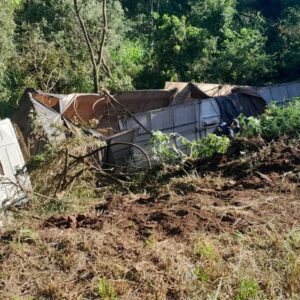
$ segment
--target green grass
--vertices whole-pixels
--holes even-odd
[[[101,300],[113,300],[117,299],[117,295],[115,290],[111,284],[107,279],[107,278],[104,277],[99,280],[98,291],[98,293],[100,297]]]
[[[258,294],[259,290],[260,289],[258,284],[255,279],[244,279],[239,282],[237,295],[235,299],[236,300],[252,300],[257,299]]]

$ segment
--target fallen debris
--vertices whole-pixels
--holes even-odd
[[[25,191],[31,191],[31,184],[27,173],[24,168],[25,164],[24,160],[17,138],[15,131],[11,122],[8,118],[0,121],[0,209],[8,206],[14,204],[19,204],[23,203],[27,201],[27,197]]]

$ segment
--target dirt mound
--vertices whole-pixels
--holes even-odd
[[[197,170],[202,174],[209,172],[221,172],[223,176],[233,176],[237,178],[246,177],[253,171],[258,171],[262,173],[267,174],[274,172],[280,174],[288,172],[300,171],[300,147],[299,142],[292,147],[286,137],[278,141],[266,145],[261,139],[254,139],[250,140],[240,139],[235,141],[229,150],[227,155],[221,156],[217,156],[213,159],[205,160],[201,160],[197,162]]]
[[[43,227],[47,228],[48,227],[57,227],[63,229],[74,228],[72,229],[80,228],[101,229],[102,227],[102,220],[101,220],[92,216],[81,214],[76,214],[78,215],[60,216],[53,216],[49,218],[44,222]]]
[[[169,205],[166,209],[165,204],[159,203],[153,208],[143,204],[143,205],[137,202],[129,205],[133,206],[130,209],[132,213],[129,217],[129,220],[133,222],[137,226],[137,230],[142,238],[147,238],[154,232],[158,232],[160,235],[177,237],[186,236],[191,232],[198,230],[204,230],[208,232],[216,233],[220,232],[219,218],[210,212],[202,208],[196,199],[191,197],[189,198],[185,198],[173,205]],[[231,231],[232,229],[225,224],[223,230]],[[129,210],[128,204],[123,206],[124,212]]]
[[[219,218],[206,210],[203,210],[197,201],[194,197],[186,198],[179,202],[169,205],[164,201],[148,196],[141,197],[133,201],[127,197],[118,197],[112,198],[108,203],[97,205],[94,209],[94,215],[87,215],[53,216],[46,220],[43,225],[44,228],[51,227],[57,227],[63,229],[89,228],[101,230],[103,222],[108,222],[116,225],[120,221],[120,226],[125,227],[130,224],[135,226],[137,234],[143,239],[148,238],[153,232],[157,232],[164,236],[185,236],[190,232],[195,230],[204,229],[209,232],[214,232],[216,233],[220,231]],[[221,229],[230,231],[233,229],[226,225]]]
[[[197,169],[202,176],[196,178],[193,184],[183,178],[174,191],[165,193],[154,190],[149,194],[130,196],[109,196],[106,201],[94,207],[89,214],[80,214],[65,216],[52,216],[44,222],[43,227],[57,227],[63,229],[88,228],[102,231],[104,225],[116,226],[125,231],[129,228],[134,229],[134,233],[138,239],[146,240],[154,234],[162,238],[172,237],[176,239],[186,239],[191,232],[199,231],[217,234],[221,232],[248,232],[254,224],[258,224],[256,213],[240,214],[241,208],[254,205],[256,197],[261,197],[261,193],[288,192],[299,188],[300,178],[300,146],[290,147],[282,141],[261,148],[259,152],[234,160],[230,160],[229,156],[220,156],[212,160],[198,162]],[[262,147],[260,143],[240,141],[235,143],[235,149],[252,149],[257,146]],[[203,175],[209,173],[211,177],[211,187],[205,180]],[[214,177],[221,178],[222,183],[219,187],[214,184]],[[231,206],[231,210],[217,209],[227,205]],[[247,199],[252,196],[252,202],[242,200]],[[235,199],[238,194],[240,199]],[[167,176],[173,175],[169,172]]]
[[[205,190],[202,189],[197,193],[190,194],[183,197],[173,193],[156,197],[145,195],[132,199],[126,196],[115,196],[109,199],[106,203],[102,203],[94,207],[92,213],[86,215],[54,216],[46,220],[43,225],[44,228],[53,227],[64,229],[88,228],[101,230],[104,223],[119,227],[125,230],[129,227],[133,229],[138,239],[144,240],[148,239],[151,235],[156,234],[161,238],[172,237],[178,239],[185,239],[189,236],[191,232],[200,231],[216,234],[223,232],[227,232],[232,233],[236,231],[243,232],[247,232],[252,224],[251,217],[242,218],[233,212],[220,213],[220,212],[211,210],[208,206],[215,207],[222,206],[228,198],[228,191],[223,191],[215,192],[213,197],[209,189]],[[244,205],[242,203],[232,201],[232,207]],[[217,196],[219,200],[214,199]]]

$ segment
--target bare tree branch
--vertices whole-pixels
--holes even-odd
[[[107,35],[108,29],[107,9],[107,0],[103,0],[102,7],[103,24],[102,37],[100,45],[100,47],[98,55],[98,60],[97,62],[100,67],[101,64],[103,59],[103,55],[105,43]]]
[[[73,0],[75,9],[76,15],[79,21],[81,28],[83,32],[86,43],[90,54],[90,58],[93,66],[93,70],[94,88],[94,92],[97,93],[99,92],[99,70],[98,72],[99,65],[96,61],[94,52],[88,32],[84,22],[82,18],[81,19],[80,11],[78,6],[78,2],[77,0]]]
[[[107,76],[111,79],[112,79],[112,75],[110,70],[103,57],[102,62],[104,71]]]

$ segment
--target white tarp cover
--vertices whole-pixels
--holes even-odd
[[[30,188],[30,182],[29,177],[25,174],[17,174],[19,170],[23,168],[25,163],[16,135],[15,131],[10,120],[9,119],[5,119],[0,121],[0,208],[6,205],[14,203],[19,203],[26,200],[26,197],[22,189],[29,190]]]

